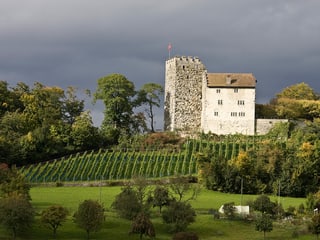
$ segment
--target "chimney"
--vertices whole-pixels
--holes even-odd
[[[229,85],[231,84],[231,75],[227,75],[226,80],[226,84]]]

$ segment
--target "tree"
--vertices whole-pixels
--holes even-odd
[[[182,201],[182,198],[188,193],[191,191],[192,192],[190,197],[184,201],[187,201],[192,200],[196,198],[200,191],[200,189],[199,185],[191,185],[193,184],[189,182],[189,178],[181,176],[175,176],[175,177],[170,179],[170,188],[173,193],[177,195],[178,195],[178,201]]]
[[[254,181],[256,163],[254,158],[249,155],[249,151],[240,150],[237,156],[231,160],[229,164],[233,169],[237,171],[239,176],[239,180],[241,181],[241,177],[245,183],[244,192],[249,193],[255,193],[256,191],[257,185],[256,181]],[[240,186],[240,184],[237,185]]]
[[[275,110],[275,105],[273,104],[256,104],[255,107],[255,117],[256,119],[261,118],[267,119],[270,118],[278,118],[278,116]]]
[[[167,206],[170,203],[171,199],[169,195],[169,191],[166,187],[162,186],[156,186],[156,187],[153,192],[152,203],[153,201],[153,207],[157,206],[159,207],[159,211],[161,214],[161,210],[163,206]]]
[[[40,160],[48,159],[50,155],[55,155],[58,153],[62,154],[67,144],[68,146],[69,130],[67,124],[63,120],[63,106],[64,90],[58,87],[54,87],[46,86],[36,81],[32,90],[22,92],[20,99],[23,104],[24,108],[20,115],[23,121],[20,125],[24,126],[24,130],[19,139],[20,151],[21,158],[37,162]]]
[[[169,224],[171,227],[173,232],[178,232],[186,230],[187,226],[196,220],[195,219],[196,214],[194,209],[193,209],[189,203],[185,202],[171,201],[169,205],[162,211],[162,217],[165,223]]]
[[[277,205],[273,202],[271,202],[270,198],[268,196],[264,195],[259,195],[253,203],[253,208],[256,210],[262,212],[260,213],[274,214],[274,210],[276,206]]]
[[[149,184],[145,177],[139,176],[135,176],[134,175],[132,185],[133,183],[133,189],[136,193],[139,203],[144,209],[144,210],[148,210],[149,206],[148,207],[148,203],[146,200],[149,190]]]
[[[18,83],[16,88],[12,89],[9,89],[9,84],[5,81],[0,81],[0,118],[7,112],[23,111],[23,106],[20,100],[20,95],[21,97],[22,92],[28,91],[28,87],[22,83]],[[19,91],[23,89],[25,90],[21,91]]]
[[[101,227],[104,220],[104,210],[102,206],[96,201],[92,200],[86,200],[81,203],[80,204],[77,211],[74,215],[74,220],[77,225],[85,230],[86,230],[87,235],[87,239],[89,239],[91,231],[99,231]]]
[[[132,123],[131,130],[132,133],[129,134],[129,137],[131,137],[131,135],[143,133],[147,131],[146,119],[144,114],[142,112],[138,112],[138,113],[132,115],[132,120],[131,125]],[[126,135],[125,137],[127,137]]]
[[[256,219],[256,223],[255,227],[256,231],[259,231],[264,233],[264,240],[265,238],[266,232],[271,232],[273,229],[273,224],[271,219],[268,214],[263,213]]]
[[[24,162],[24,158],[23,151],[21,147],[21,137],[27,134],[29,127],[27,126],[25,116],[20,112],[16,111],[14,112],[6,112],[0,120],[0,147],[2,151],[0,151],[0,161],[8,163],[9,165],[14,164],[20,164]]]
[[[318,96],[312,88],[307,84],[303,82],[297,84],[295,84],[285,88],[281,92],[277,94],[277,98],[286,98],[300,100],[317,100],[319,96]]]
[[[32,206],[28,200],[23,196],[14,193],[7,197],[0,199],[0,224],[4,226],[4,227],[12,232],[13,239],[15,239],[18,233],[23,231],[30,227],[33,221],[34,215],[34,211]]]
[[[62,111],[63,115],[63,119],[69,124],[73,124],[77,116],[78,116],[83,112],[84,108],[84,100],[81,100],[77,99],[76,95],[76,91],[77,89],[73,87],[68,87],[66,91],[66,94],[63,99]]]
[[[73,145],[74,145],[76,149],[86,150],[94,148],[98,148],[100,143],[99,139],[100,137],[97,128],[93,126],[93,122],[89,112],[85,111],[75,118],[71,127],[71,132],[70,134],[72,139]]]
[[[33,90],[29,92],[22,95],[21,99],[25,107],[23,113],[24,113],[29,124],[30,130],[34,129],[43,125],[47,125],[54,124],[56,120],[61,120],[63,115],[62,114],[62,104],[63,106],[62,100],[64,96],[64,90],[58,87],[53,87],[45,86],[39,82],[35,82]]]
[[[116,210],[120,217],[131,220],[135,218],[137,214],[141,212],[143,208],[143,206],[139,200],[137,193],[131,186],[127,186],[123,188],[122,189],[122,190],[115,198],[114,202],[112,203],[112,207]]]
[[[138,100],[139,104],[143,104],[147,105],[145,111],[150,121],[150,128],[151,132],[154,132],[154,107],[160,107],[160,103],[161,101],[160,97],[163,95],[164,91],[163,87],[161,85],[154,83],[146,83],[148,84],[144,84],[138,93]]]
[[[23,197],[30,201],[31,198],[29,192],[31,187],[24,176],[20,174],[18,170],[15,168],[7,168],[5,169],[0,169],[0,196],[8,197],[9,196],[13,194]]]
[[[94,101],[101,100],[103,101],[105,106],[104,119],[102,124],[102,128],[107,132],[112,133],[115,141],[117,141],[122,129],[126,132],[130,132],[131,120],[133,113],[134,102],[133,99],[136,93],[134,88],[134,84],[130,81],[124,76],[120,74],[112,74],[98,79],[98,84],[97,89],[94,95]]]
[[[54,238],[56,237],[56,233],[59,226],[62,226],[62,221],[63,223],[66,219],[68,214],[68,210],[65,208],[59,205],[53,205],[49,207],[41,212],[41,222],[43,223],[54,232],[53,233]]]
[[[320,191],[316,192],[318,193],[312,194],[314,193],[310,193],[307,195],[306,204],[306,209],[309,213],[313,213],[314,209],[316,208],[320,209]]]
[[[140,239],[142,239],[142,236],[145,235],[150,237],[153,238],[155,237],[155,231],[154,227],[147,214],[143,212],[141,212],[134,218],[131,229],[130,234],[134,233],[136,234],[140,234]]]
[[[315,117],[320,117],[320,110],[319,95],[315,93],[313,89],[307,84],[302,82],[303,83],[296,84],[285,88],[282,92],[278,93],[276,98],[274,101],[275,107],[276,113],[277,111],[278,116],[285,118],[296,119],[302,118],[311,120]]]

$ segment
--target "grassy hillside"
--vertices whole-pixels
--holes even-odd
[[[43,209],[53,204],[60,204],[68,208],[72,215],[77,208],[79,203],[86,199],[94,199],[102,202],[106,210],[106,220],[101,231],[92,234],[92,239],[139,239],[138,236],[128,236],[128,232],[130,228],[131,222],[126,220],[120,219],[110,207],[115,196],[121,191],[121,187],[32,187],[31,192],[32,202],[38,213]],[[263,239],[263,233],[255,231],[254,222],[232,221],[221,219],[215,220],[212,215],[208,214],[208,210],[212,208],[219,208],[223,203],[230,202],[234,202],[239,205],[241,200],[241,195],[220,193],[206,190],[202,190],[199,196],[192,204],[197,213],[196,222],[190,225],[188,230],[198,233],[201,239],[213,240],[222,239],[236,240],[243,239]],[[292,239],[292,234],[295,230],[303,231],[303,226],[298,227],[288,223],[280,222],[282,223],[274,222],[274,229],[271,233],[267,233],[267,239]],[[72,221],[72,217],[70,215],[67,221],[58,231],[57,239],[85,239],[85,234],[84,230],[77,228]],[[163,222],[156,209],[152,209],[152,222],[154,223],[157,235],[157,239],[164,240],[168,240],[172,238],[167,227]],[[21,239],[51,239],[51,231],[43,227],[37,218],[32,230]],[[292,206],[298,207],[301,203],[305,203],[305,199],[301,198],[281,198],[281,202],[285,208]],[[242,195],[242,202],[256,199],[256,195]],[[0,239],[6,239],[10,236],[2,229],[0,229]],[[313,235],[301,235],[298,239],[314,239]]]

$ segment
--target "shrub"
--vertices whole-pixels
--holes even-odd
[[[235,218],[236,210],[234,202],[229,202],[231,203],[225,203],[223,206],[224,215],[229,219],[233,219]]]
[[[172,228],[172,232],[176,232],[183,231],[186,229],[189,224],[195,221],[195,217],[196,215],[194,210],[191,206],[191,205],[185,202],[182,202],[172,201],[167,208],[162,211],[162,217],[165,223],[170,224]]]
[[[56,187],[61,187],[65,185],[61,182],[56,182]]]
[[[121,193],[117,195],[113,203],[112,202],[112,207],[116,210],[120,217],[130,220],[132,220],[136,217],[138,213],[142,211],[142,206],[139,201],[137,194],[130,186],[128,186],[123,188]]]

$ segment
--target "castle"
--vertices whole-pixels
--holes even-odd
[[[255,118],[255,105],[256,79],[252,73],[208,73],[205,66],[198,57],[181,57],[177,56],[167,60],[165,67],[165,89],[164,112],[164,129],[168,131],[181,131],[187,133],[203,132],[206,133],[211,132],[219,135],[236,134],[252,135],[256,134],[264,134],[272,127],[277,120],[263,120],[257,121]]]

